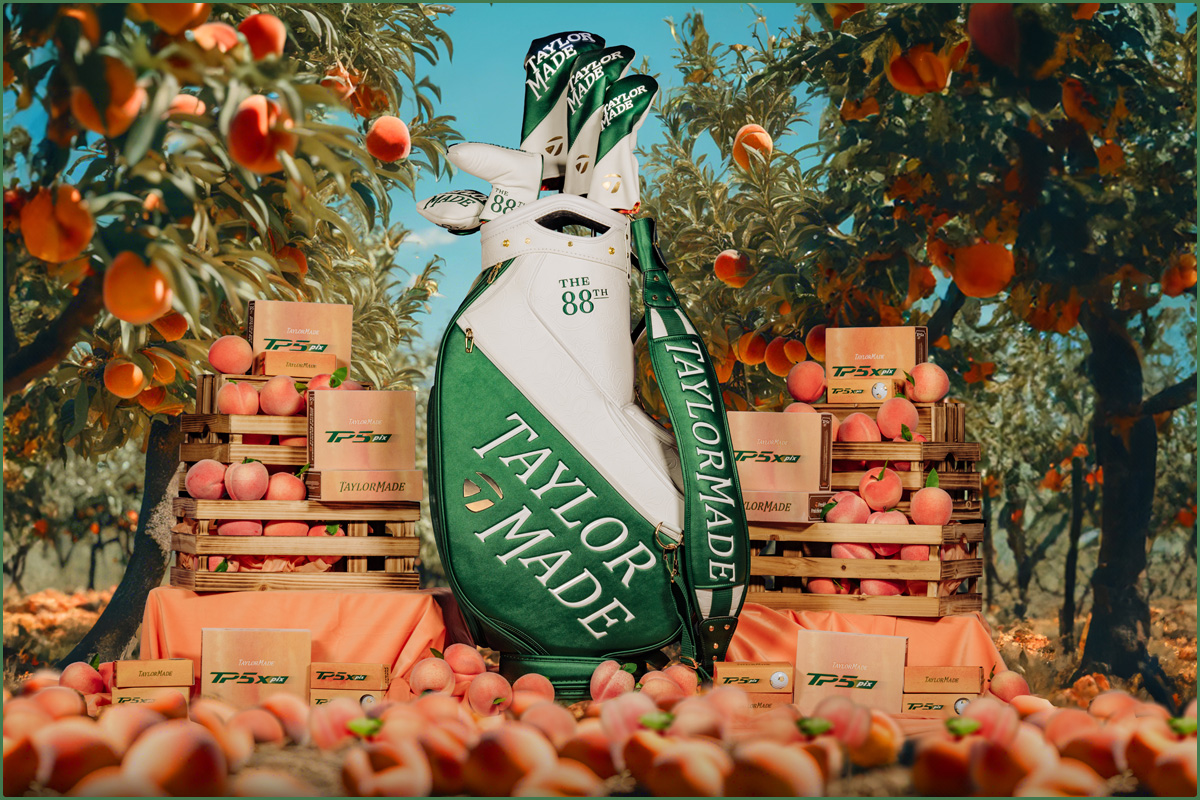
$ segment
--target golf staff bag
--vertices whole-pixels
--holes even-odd
[[[585,697],[594,667],[605,660],[664,662],[661,648],[679,641],[683,661],[707,676],[732,639],[748,579],[747,530],[720,387],[704,345],[681,306],[655,242],[653,220],[628,218],[586,198],[565,194],[542,198],[490,222],[481,229],[483,271],[453,318],[441,344],[429,406],[429,478],[434,533],[444,569],[476,642],[501,652],[501,673],[511,679],[532,671],[549,677],[562,697]],[[634,401],[634,344],[629,330],[631,267],[641,269],[649,356],[671,420],[670,431],[659,425]],[[589,228],[591,237],[563,232]]]

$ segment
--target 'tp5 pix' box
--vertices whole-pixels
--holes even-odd
[[[341,367],[349,367],[351,358],[353,306],[346,304],[252,300],[248,304],[246,333],[256,358],[255,371],[259,374],[287,374],[293,377],[303,377],[332,371]],[[289,354],[292,358],[285,360],[273,354]],[[292,364],[284,369],[285,362]]]
[[[387,690],[390,680],[390,666],[383,664],[331,662],[313,662],[310,668],[310,690],[326,689]]]

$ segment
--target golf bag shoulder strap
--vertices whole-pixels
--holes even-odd
[[[684,483],[684,530],[677,535],[661,529],[655,536],[672,566],[674,592],[683,622],[682,655],[708,676],[714,661],[723,660],[736,626],[748,579],[748,535],[721,389],[704,344],[673,291],[655,236],[653,219],[643,218],[630,224],[632,250],[643,277],[647,340],[652,365],[677,442]]]

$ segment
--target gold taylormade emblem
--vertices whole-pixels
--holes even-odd
[[[610,173],[605,175],[605,179],[601,185],[603,188],[614,194],[619,191],[621,184],[621,175],[617,173]]]

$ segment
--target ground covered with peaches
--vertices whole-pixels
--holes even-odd
[[[993,675],[985,695],[920,737],[906,737],[894,718],[841,697],[826,698],[806,717],[789,705],[752,715],[743,689],[703,687],[692,669],[679,664],[635,676],[633,666],[605,661],[591,676],[590,699],[568,705],[557,700],[550,681],[533,673],[510,684],[474,647],[456,644],[417,663],[410,675],[411,700],[363,707],[348,699],[313,707],[292,695],[275,694],[254,708],[238,710],[216,700],[195,700],[189,708],[176,693],[143,705],[111,705],[112,664],[70,664],[61,674],[43,670],[4,694],[4,794],[81,796],[417,796],[421,795],[548,796],[652,795],[657,796],[983,795],[1010,796],[1194,795],[1196,791],[1196,702],[1179,715],[1118,690],[1098,693],[1085,708],[1060,708],[1030,693],[1022,675],[1009,671]]]

